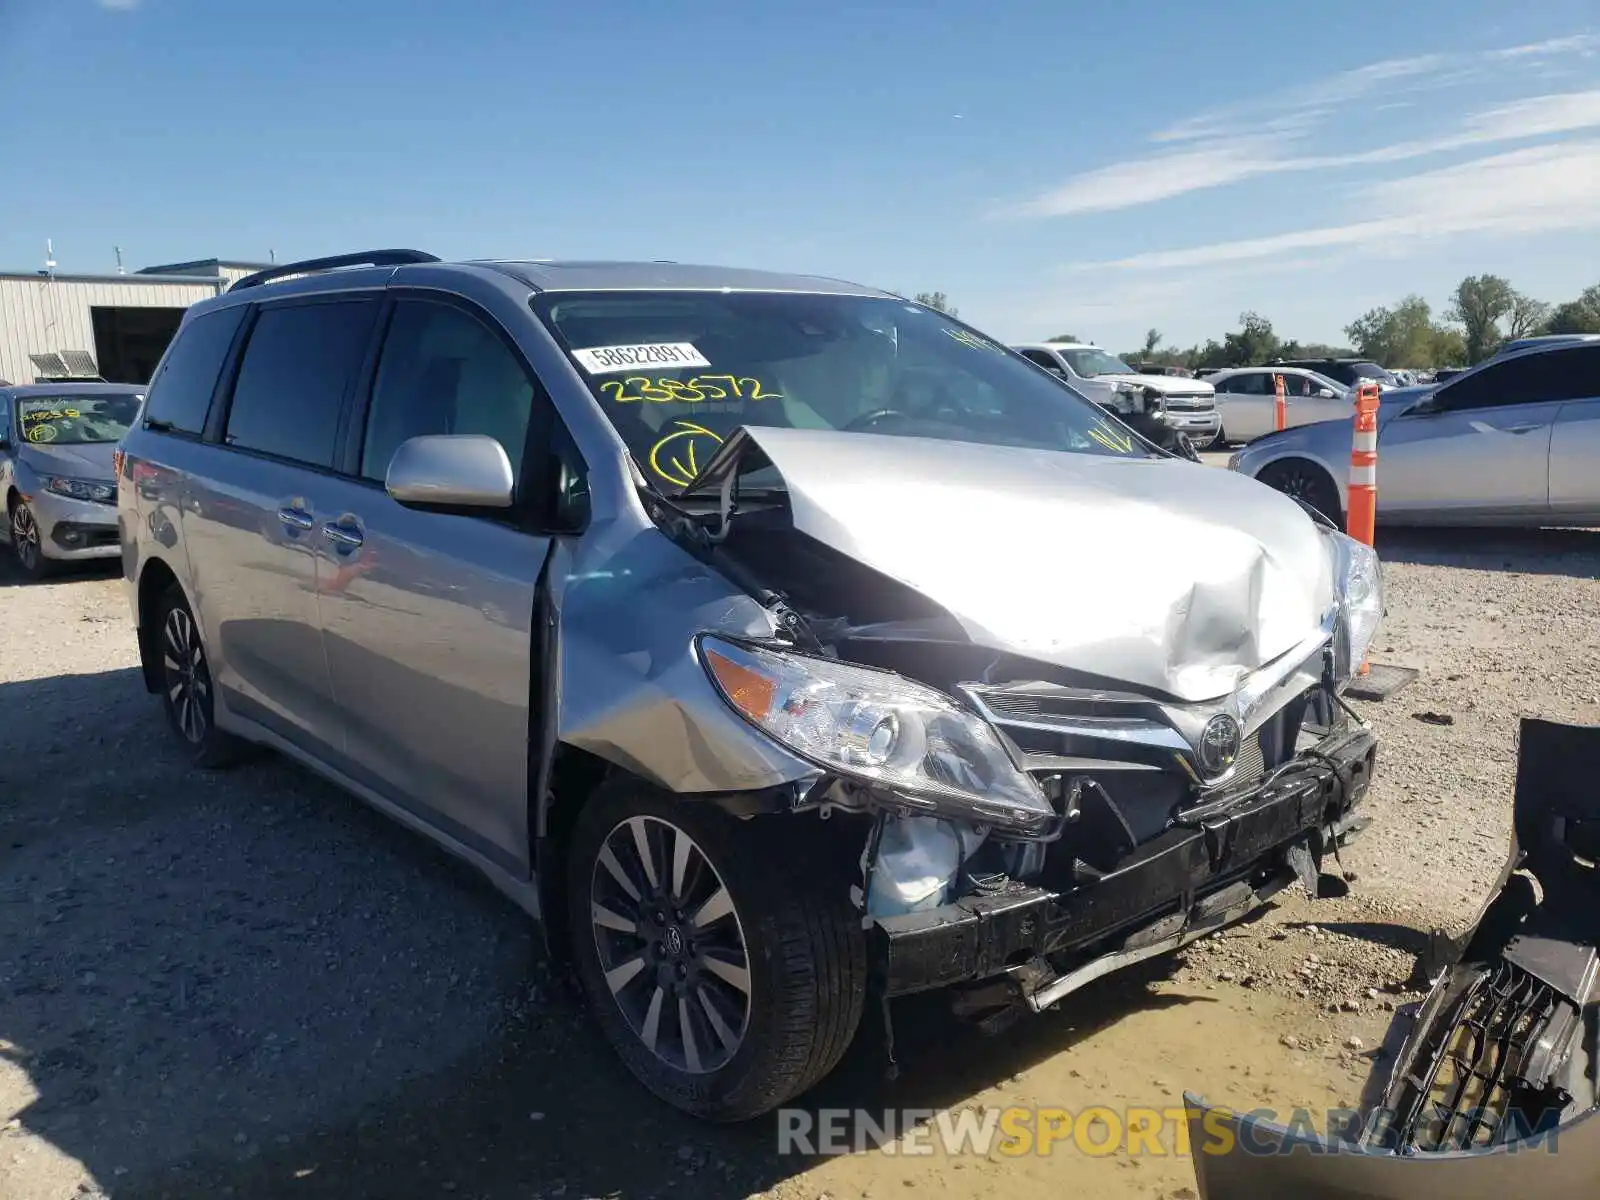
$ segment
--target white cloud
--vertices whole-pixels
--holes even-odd
[[[1239,138],[1229,143],[1212,143],[1190,150],[1120,163],[1085,173],[1059,188],[998,214],[1022,217],[1048,217],[1124,208],[1238,181],[1279,168],[1274,160],[1280,142],[1269,137]]]
[[[1585,33],[1506,48],[1493,52],[1492,58],[1513,59],[1572,53],[1589,56],[1600,51],[1600,34],[1589,34]]]
[[[1152,135],[1151,140],[1160,143],[1229,135],[1238,131],[1236,123],[1245,118],[1257,118],[1249,127],[1255,130],[1283,121],[1298,111],[1319,110],[1350,103],[1393,82],[1436,73],[1452,65],[1452,55],[1425,54],[1410,57],[1384,60],[1340,73],[1245,103],[1227,106],[1180,121]],[[1269,113],[1280,114],[1263,122],[1258,119]]]
[[[1343,247],[1347,252],[1374,253],[1406,248],[1408,243],[1472,234],[1523,234],[1600,227],[1600,208],[1593,200],[1600,188],[1600,139],[1510,151],[1376,186],[1366,193],[1373,203],[1373,216],[1356,222],[1178,250],[1146,253],[1098,264],[1080,264],[1078,270],[1111,268],[1132,271],[1165,271],[1245,263],[1290,253]]]
[[[1150,140],[1158,144],[1182,143],[1182,147],[1093,169],[1029,200],[999,208],[993,216],[1036,219],[1117,210],[1276,173],[1388,163],[1459,149],[1579,130],[1600,125],[1600,90],[1531,97],[1470,115],[1452,129],[1430,137],[1336,154],[1294,154],[1294,144],[1337,111],[1370,96],[1369,112],[1388,111],[1406,102],[1394,100],[1408,87],[1445,86],[1491,70],[1539,70],[1551,56],[1589,56],[1600,52],[1600,35],[1583,34],[1505,48],[1483,56],[1432,53],[1380,61],[1254,101],[1191,117],[1155,134]]]
[[[1091,171],[1031,201],[1004,210],[998,215],[1037,218],[1116,210],[1269,174],[1399,162],[1442,152],[1600,127],[1600,89],[1586,91],[1533,97],[1468,115],[1454,132],[1341,154],[1292,156],[1284,153],[1286,139],[1261,136],[1213,141],[1188,150],[1124,162]]]
[[[99,6],[104,9],[114,11],[132,11],[139,6],[140,0],[98,0]]]

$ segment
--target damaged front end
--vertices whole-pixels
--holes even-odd
[[[1416,1196],[1552,1198],[1592,1193],[1600,1182],[1600,782],[1600,729],[1525,719],[1521,724],[1512,849],[1498,886],[1470,929],[1456,939],[1437,939],[1423,968],[1436,979],[1396,1057],[1388,1081],[1374,1082],[1366,1110],[1326,1136],[1212,1108],[1189,1096],[1191,1146],[1200,1188],[1207,1200],[1290,1194],[1308,1200],[1385,1200]]]
[[[996,1026],[1019,1012],[1044,1009],[1093,979],[1236,922],[1294,881],[1316,893],[1323,861],[1365,825],[1356,811],[1374,771],[1375,737],[1338,697],[1375,633],[1383,599],[1375,557],[1276,495],[1235,489],[1229,476],[1155,460],[1136,464],[899,438],[748,428],[733,436],[681,501],[716,500],[702,527],[707,560],[778,611],[773,638],[702,635],[698,654],[726,703],[780,746],[819,769],[804,806],[871,817],[859,893],[877,989],[886,997],[950,987],[962,1012]],[[774,471],[784,486],[741,496],[742,478]],[[916,521],[896,520],[895,502],[914,506]]]

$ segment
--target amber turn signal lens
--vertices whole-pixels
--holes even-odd
[[[775,698],[777,681],[758,671],[735,662],[707,646],[704,650],[704,658],[712,674],[735,708],[752,721],[761,722],[770,714]]]

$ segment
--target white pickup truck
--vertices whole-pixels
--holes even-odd
[[[1080,343],[1042,342],[1015,344],[1011,348],[1060,377],[1093,402],[1116,413],[1126,415],[1147,414],[1173,430],[1184,433],[1196,449],[1204,449],[1215,441],[1221,431],[1221,418],[1216,405],[1215,390],[1210,383],[1194,378],[1141,374],[1120,359],[1101,348]]]

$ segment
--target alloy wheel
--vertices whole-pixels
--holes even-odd
[[[590,917],[601,973],[615,1003],[642,1044],[663,1063],[690,1074],[711,1073],[726,1065],[738,1051],[749,1024],[751,1009],[750,961],[742,926],[728,889],[706,854],[688,833],[668,821],[650,816],[632,816],[617,824],[602,843],[591,872]]]
[[[209,724],[205,703],[210,694],[210,682],[203,651],[191,616],[185,609],[175,607],[169,610],[163,632],[163,663],[168,697],[176,724],[183,738],[197,746],[204,741]]]
[[[14,506],[11,517],[11,538],[14,550],[22,567],[29,572],[36,570],[42,557],[39,529],[30,508],[25,503]]]

